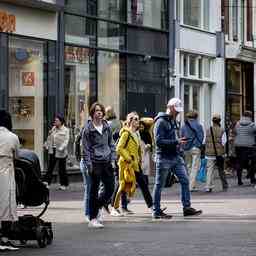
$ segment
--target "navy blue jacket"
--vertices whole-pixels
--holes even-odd
[[[177,138],[176,133],[177,126],[176,121],[172,119],[169,115],[163,112],[160,112],[155,119],[154,134],[155,141],[156,145],[156,157],[162,159],[171,159],[174,157],[178,156],[180,152],[179,149],[179,142]]]

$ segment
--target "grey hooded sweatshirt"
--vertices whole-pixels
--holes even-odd
[[[252,147],[255,143],[256,127],[254,122],[252,122],[251,118],[242,116],[240,120],[236,125],[234,130],[235,136],[234,145],[237,147]]]

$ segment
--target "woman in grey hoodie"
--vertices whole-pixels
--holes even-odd
[[[255,170],[254,172],[255,161],[253,155],[253,151],[256,149],[254,148],[255,142],[255,138],[256,128],[255,124],[252,120],[252,112],[250,111],[245,111],[241,118],[237,123],[234,130],[235,138],[234,142],[237,160],[237,171],[238,185],[243,185],[242,178],[242,171],[243,169],[247,169],[251,184],[255,184]]]

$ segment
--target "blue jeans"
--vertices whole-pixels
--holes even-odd
[[[89,198],[91,183],[91,178],[88,174],[87,172],[87,168],[83,160],[81,160],[80,163],[80,170],[83,178],[84,192],[84,210],[85,216],[89,216]]]
[[[184,161],[182,157],[179,156],[172,159],[165,160],[167,159],[162,160],[157,158],[156,161],[156,172],[155,183],[153,193],[153,198],[154,202],[153,205],[153,209],[154,213],[159,214],[161,210],[161,191],[165,184],[168,173],[169,172],[173,172],[177,177],[181,185],[181,200],[184,208],[186,207],[190,207],[191,204],[190,201],[189,178],[188,178],[186,166]]]

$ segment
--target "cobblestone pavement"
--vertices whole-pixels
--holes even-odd
[[[201,217],[187,218],[182,217],[182,209],[179,198],[179,184],[170,189],[165,189],[163,193],[163,206],[167,206],[167,212],[175,216],[170,220],[152,221],[151,215],[139,193],[129,206],[136,214],[128,217],[111,217],[105,214],[105,228],[101,230],[88,229],[84,219],[82,208],[82,183],[71,184],[69,191],[57,191],[57,184],[51,187],[51,204],[43,218],[53,222],[55,238],[53,244],[40,250],[35,242],[31,242],[18,252],[9,252],[5,255],[58,255],[64,256],[69,255],[100,255],[104,256],[113,255],[120,256],[141,255],[160,255],[219,256],[256,256],[256,200],[255,196],[256,190],[248,184],[242,187],[235,186],[235,179],[229,179],[230,187],[229,192],[221,192],[218,179],[215,193],[194,192],[192,196],[193,207],[202,209],[204,213]],[[36,214],[41,209],[30,208],[26,209],[19,209],[19,214],[31,213]]]

